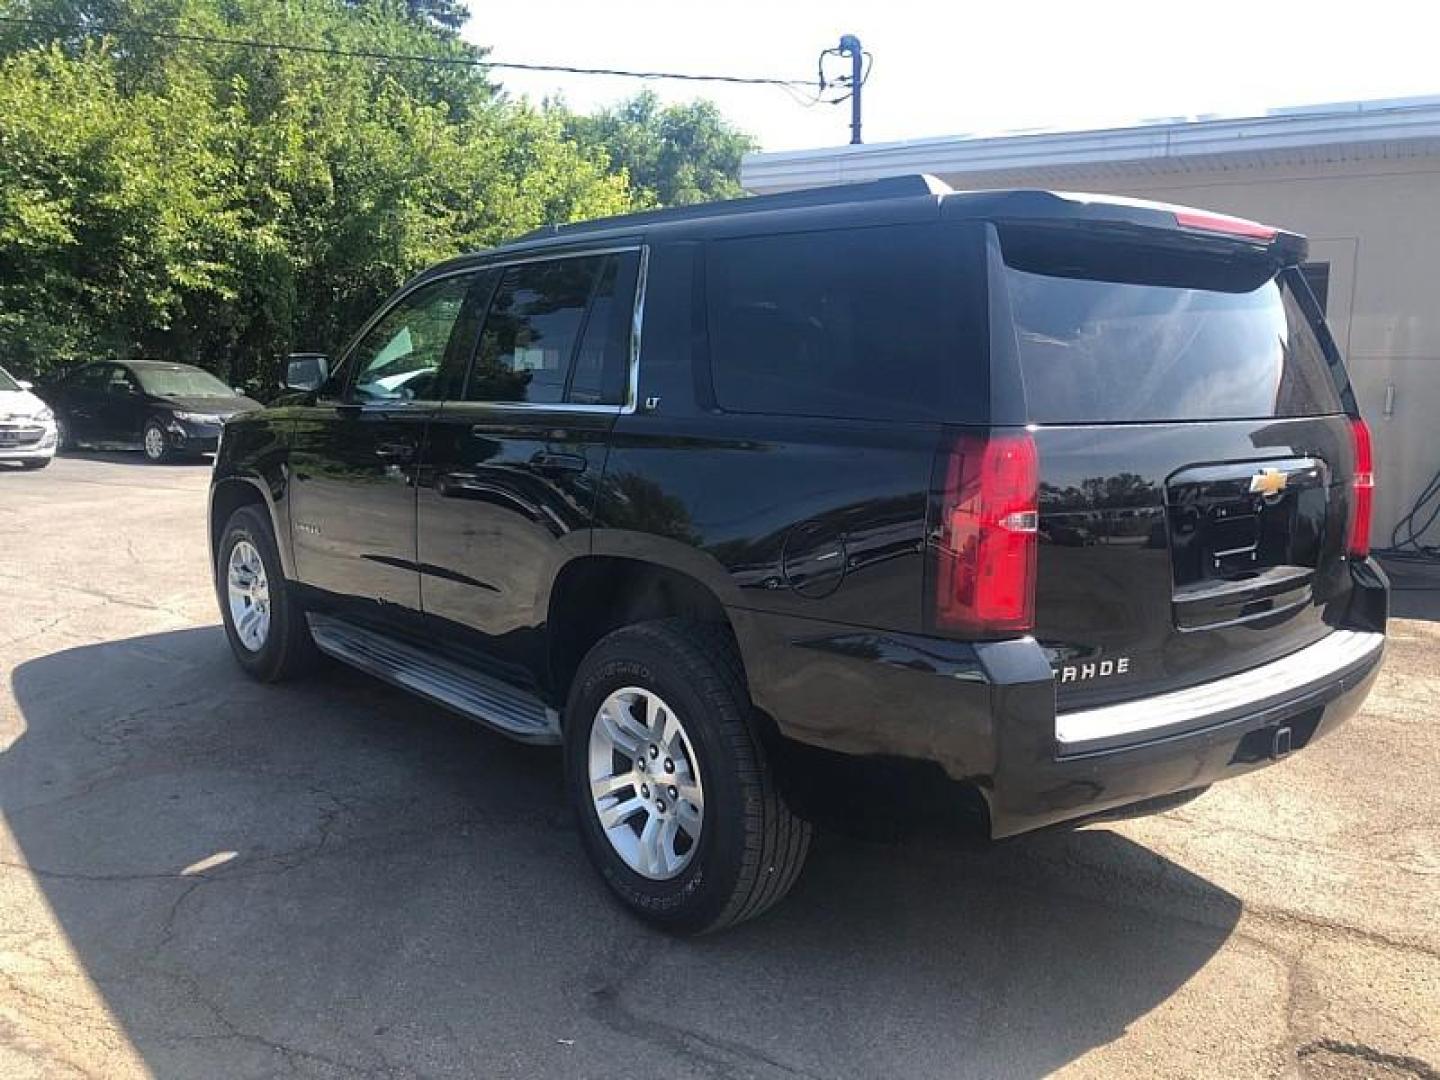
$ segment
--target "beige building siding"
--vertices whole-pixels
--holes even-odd
[[[1394,162],[1368,162],[1267,170],[1256,167],[1175,175],[1124,176],[1125,169],[1071,170],[1034,174],[939,175],[956,188],[1034,186],[1119,194],[1191,205],[1253,218],[1310,236],[1312,261],[1329,262],[1328,321],[1346,357],[1360,406],[1374,433],[1378,466],[1374,544],[1388,545],[1392,527],[1440,467],[1440,225],[1440,159],[1411,159]],[[1386,391],[1393,385],[1393,414],[1385,415]]]

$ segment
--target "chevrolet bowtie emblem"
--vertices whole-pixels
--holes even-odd
[[[1253,494],[1274,495],[1279,493],[1286,488],[1288,481],[1288,474],[1277,469],[1271,468],[1265,468],[1254,474],[1251,478],[1249,491]]]

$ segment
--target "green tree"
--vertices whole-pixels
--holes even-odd
[[[382,297],[420,267],[464,250],[485,247],[543,224],[736,195],[739,159],[751,143],[706,102],[662,108],[649,92],[589,117],[512,101],[489,79],[483,50],[459,38],[465,4],[448,0],[0,0],[0,12],[43,21],[39,26],[0,24],[0,362],[29,374],[101,355],[151,355],[205,365],[233,382],[274,374],[280,356],[294,347],[336,351]],[[167,28],[204,36],[316,46],[313,53],[183,41],[154,36]],[[449,65],[334,55],[335,50],[455,59]]]
[[[160,356],[206,365],[234,382],[273,372],[280,355],[294,347],[335,350],[388,291],[425,264],[548,223],[621,212],[636,204],[623,176],[612,173],[606,156],[567,137],[563,115],[506,101],[476,65],[433,65],[166,41],[118,32],[102,36],[27,29],[0,35],[0,359],[28,373],[101,354]],[[299,0],[0,0],[6,11],[117,28],[181,26],[199,33],[405,54],[444,53],[479,61],[484,54],[402,4]]]
[[[604,155],[613,170],[624,170],[643,199],[663,206],[684,205],[742,196],[739,180],[740,159],[756,145],[750,137],[726,121],[713,102],[702,100],[662,107],[656,95],[648,89],[616,106],[587,115],[565,114],[567,131],[579,144]]]
[[[413,20],[452,32],[458,33],[469,17],[468,5],[462,0],[348,0],[353,6],[376,6],[399,10]]]

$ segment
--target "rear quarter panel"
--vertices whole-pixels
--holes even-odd
[[[925,515],[930,468],[938,436],[938,427],[730,416],[671,419],[639,414],[618,420],[604,477],[597,496],[594,552],[648,558],[693,573],[696,567],[674,566],[677,546],[701,552],[709,585],[728,606],[872,627],[914,630],[920,619]]]

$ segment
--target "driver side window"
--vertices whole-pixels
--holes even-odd
[[[350,399],[359,403],[436,399],[435,382],[474,277],[473,273],[448,277],[416,289],[389,310],[356,347],[349,365],[355,373]]]
[[[131,373],[124,368],[114,367],[110,371],[106,387],[110,395],[120,397],[134,396],[139,394],[139,387]]]

